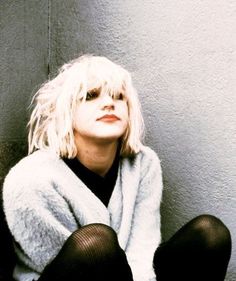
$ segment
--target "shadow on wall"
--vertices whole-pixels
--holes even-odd
[[[0,144],[0,184],[1,188],[4,180],[4,179],[10,168],[14,166],[21,158],[27,154],[27,145],[25,141],[1,141]]]
[[[15,256],[12,242],[11,238],[5,219],[2,206],[2,188],[4,179],[10,168],[14,166],[21,158],[27,154],[27,149],[26,142],[22,141],[5,141],[0,143],[0,226],[1,232],[0,247],[1,251],[0,256],[0,279],[4,278],[4,280],[12,281],[12,271],[15,264]]]

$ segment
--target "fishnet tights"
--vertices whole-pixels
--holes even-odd
[[[115,231],[111,228],[102,224],[92,224],[83,227],[72,234],[68,239],[55,259],[45,269],[38,281],[90,281],[94,280],[101,281],[111,280],[128,281],[132,280],[132,274],[125,255],[124,251],[120,248]]]
[[[154,256],[153,265],[158,281],[223,281],[225,276],[231,252],[231,239],[229,230],[220,220],[215,217],[207,215],[202,215],[192,220],[184,226],[170,239],[159,247],[156,251]],[[116,233],[108,226],[101,224],[92,224],[83,227],[72,234],[68,239],[55,259],[45,269],[39,280],[40,281],[118,281],[133,281],[131,270],[128,264],[126,256],[124,252],[120,247],[118,242]]]

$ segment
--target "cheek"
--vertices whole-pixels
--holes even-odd
[[[128,108],[127,104],[122,104],[120,107],[120,111],[125,118],[128,119],[129,113],[128,112]]]
[[[81,126],[85,121],[84,119],[85,115],[83,114],[83,110],[80,109],[82,108],[78,108],[75,112],[74,114],[73,121],[73,125],[74,129],[77,129],[81,127]]]
[[[127,123],[129,122],[129,113],[128,108],[127,106],[124,112]]]
[[[76,110],[75,109],[74,120],[77,121],[78,121],[81,123],[87,119],[89,119],[91,114],[91,109],[87,106],[83,104],[81,104],[81,106],[80,104]],[[79,121],[80,119],[82,121]]]
[[[123,107],[122,114],[124,123],[125,131],[129,125],[129,116],[128,109],[126,106],[124,109]]]

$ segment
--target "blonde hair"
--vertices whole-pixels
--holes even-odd
[[[90,84],[92,83],[93,88],[104,88],[113,94],[117,91],[123,90],[127,101],[129,116],[129,123],[126,131],[121,138],[121,156],[130,156],[135,154],[140,150],[143,131],[143,119],[141,114],[140,105],[136,91],[133,86],[130,73],[120,66],[103,57],[88,55],[84,55],[60,67],[58,76],[42,85],[35,95],[31,104],[35,105],[28,124],[29,130],[28,138],[29,150],[29,154],[38,149],[49,149],[61,157],[70,158],[74,158],[77,154],[77,150],[74,139],[73,118],[76,107],[81,100],[85,100],[87,93],[91,88]]]

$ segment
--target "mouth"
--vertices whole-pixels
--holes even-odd
[[[110,122],[112,122],[120,120],[120,118],[113,114],[107,114],[103,116],[98,118],[97,121]]]

